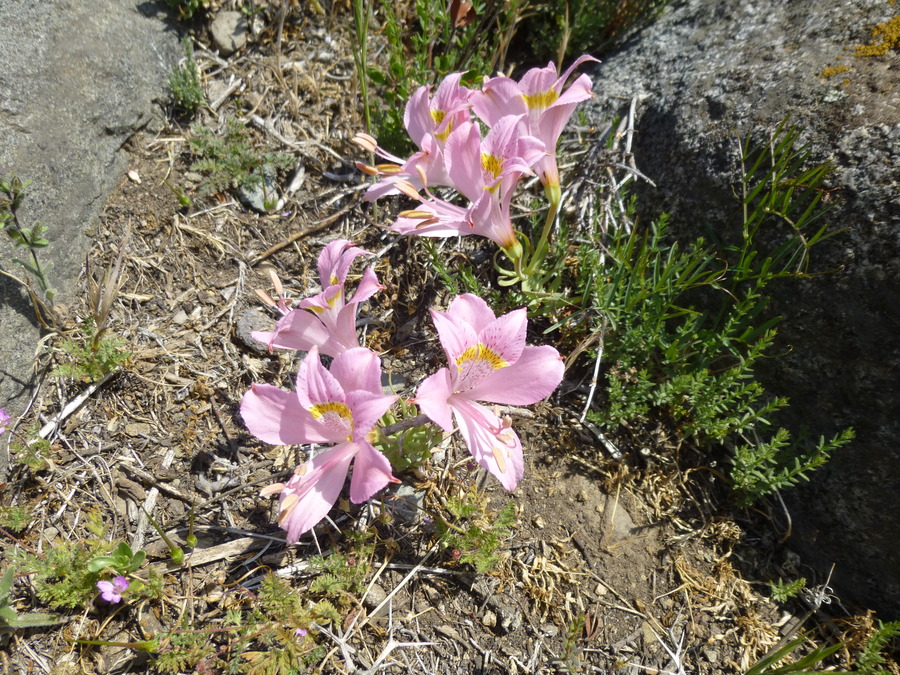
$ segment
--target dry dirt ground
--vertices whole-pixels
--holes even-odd
[[[259,488],[284,476],[303,455],[302,449],[267,447],[248,434],[237,411],[240,398],[254,380],[292,387],[298,359],[293,353],[267,354],[247,333],[275,322],[254,294],[254,288],[272,292],[271,269],[296,298],[316,289],[315,260],[324,242],[343,236],[378,254],[375,270],[387,288],[365,308],[367,345],[381,352],[387,369],[413,386],[443,359],[426,310],[449,302],[420,241],[400,239],[382,229],[395,205],[375,211],[360,201],[362,183],[352,164],[363,156],[348,140],[362,127],[353,81],[348,12],[341,9],[323,17],[294,7],[286,18],[279,56],[276,52],[277,12],[258,14],[260,29],[245,51],[225,61],[203,50],[207,34],[197,27],[198,57],[208,98],[220,104],[201,113],[198,123],[221,130],[227,117],[248,120],[258,147],[292,154],[303,176],[280,210],[267,216],[246,209],[230,190],[201,197],[187,139],[190,127],[171,117],[162,130],[135,135],[128,146],[132,178],[122,179],[93,234],[92,269],[111,268],[126,235],[123,282],[113,309],[111,332],[124,338],[133,356],[57,425],[43,470],[18,469],[3,491],[2,506],[25,505],[32,513],[28,526],[1,539],[5,560],[16,550],[39,552],[86,536],[87,513],[100,513],[110,546],[123,540],[150,553],[139,577],[151,566],[163,572],[162,599],[107,605],[98,600],[68,614],[61,627],[3,633],[0,653],[5,671],[27,673],[155,672],[157,667],[134,644],[179,627],[201,637],[207,655],[168,672],[223,672],[229,658],[253,672],[254,654],[272,647],[230,640],[226,616],[252,607],[264,572],[276,572],[303,595],[321,574],[303,564],[312,554],[355,551],[344,533],[354,530],[371,533],[369,559],[348,564],[363,565],[362,592],[339,605],[342,621],[311,629],[302,644],[323,646],[317,672],[478,673],[658,672],[739,673],[795,629],[790,614],[767,598],[765,579],[800,574],[778,543],[788,527],[781,510],[733,511],[718,469],[702,465],[692,450],[651,431],[626,430],[614,441],[625,454],[615,460],[592,432],[578,423],[591,364],[575,361],[557,395],[517,422],[526,452],[527,475],[512,496],[466,462],[465,448],[444,444],[443,459],[400,474],[404,486],[360,508],[342,499],[326,522],[295,546],[285,546],[272,499],[259,497]],[[502,538],[497,565],[482,575],[458,558],[466,552],[439,545],[431,515],[445,512],[446,499],[474,491],[484,496],[482,527],[511,500],[515,521]],[[45,375],[61,355],[46,348],[37,360],[44,381],[19,433],[53,419],[89,387],[84,383]],[[174,565],[145,513],[180,543],[192,526],[199,539],[182,565]],[[482,247],[450,241],[442,254],[476,260]],[[19,574],[18,609],[41,605],[28,591],[29,577]],[[193,203],[183,208],[166,183],[188,190]],[[177,634],[156,645],[163,652],[175,650]],[[72,307],[70,318],[85,317],[85,307]],[[297,174],[279,175],[281,189]],[[530,342],[554,340],[535,332]]]

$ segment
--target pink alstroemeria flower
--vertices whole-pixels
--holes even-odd
[[[563,129],[579,103],[592,97],[592,83],[587,75],[580,75],[567,89],[563,90],[566,82],[576,67],[587,61],[598,61],[593,56],[582,55],[560,76],[554,64],[550,62],[547,67],[530,69],[519,82],[506,77],[486,79],[481,91],[473,92],[470,99],[475,113],[491,127],[506,115],[525,115],[527,132],[541,140],[545,144],[547,153],[534,167],[545,188],[559,193],[559,178],[556,157],[557,142]]]
[[[513,249],[518,243],[510,216],[510,204],[517,183],[524,173],[531,173],[530,167],[545,155],[543,142],[523,133],[522,116],[509,116],[499,119],[482,140],[478,126],[470,122],[463,123],[448,137],[445,149],[445,162],[453,187],[472,202],[466,209],[435,198],[424,199],[415,210],[402,212],[391,228],[398,233],[425,236],[447,236],[476,234],[490,238],[504,249]]]
[[[454,299],[447,312],[430,311],[450,366],[428,377],[419,387],[414,401],[429,418],[447,432],[452,431],[454,418],[472,455],[479,464],[499,479],[507,490],[513,490],[524,474],[524,461],[520,440],[507,419],[503,419],[478,401],[514,405],[532,404],[550,395],[563,379],[564,365],[559,353],[552,346],[525,346],[527,322],[526,309],[519,309],[497,318],[483,299],[470,294],[463,294]]]
[[[241,414],[249,431],[263,442],[276,444],[338,443],[296,468],[288,482],[270,485],[261,491],[262,496],[280,493],[278,524],[287,531],[287,542],[292,543],[326,516],[338,497],[351,463],[355,459],[350,486],[350,500],[355,503],[365,502],[394,479],[388,459],[371,445],[368,436],[380,418],[399,397],[383,394],[381,386],[381,365],[379,357],[367,348],[350,349],[337,355],[328,370],[321,363],[318,350],[314,345],[299,367],[295,393],[271,385],[254,383],[241,400]]]
[[[273,348],[308,351],[314,346],[318,346],[321,353],[334,356],[346,350],[360,347],[356,330],[356,317],[358,306],[383,287],[370,267],[366,269],[355,292],[350,300],[346,302],[344,285],[352,262],[360,255],[372,255],[367,251],[354,246],[348,240],[340,239],[331,242],[325,246],[318,259],[318,269],[323,292],[302,300],[295,309],[289,311],[282,300],[276,305],[284,314],[277,322],[274,332],[258,331],[251,333],[254,339],[268,344],[270,352]]]
[[[468,97],[473,91],[461,85],[462,73],[452,73],[441,82],[432,99],[429,86],[419,87],[407,103],[404,115],[404,124],[410,137],[420,150],[404,161],[377,146],[376,140],[367,134],[357,134],[354,141],[368,151],[376,154],[391,163],[369,167],[360,163],[358,168],[368,174],[384,177],[368,189],[365,196],[366,201],[373,201],[381,197],[400,193],[396,183],[403,181],[409,183],[417,190],[436,185],[450,185],[450,178],[445,168],[444,151],[445,144],[451,132],[470,119]]]

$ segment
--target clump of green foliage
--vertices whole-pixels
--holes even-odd
[[[11,597],[12,588],[15,580],[15,573],[13,568],[9,568],[0,579],[0,629],[19,628],[31,628],[56,625],[61,619],[55,614],[32,612],[20,614],[13,608]]]
[[[23,551],[17,553],[15,567],[33,576],[38,598],[51,607],[59,609],[72,609],[85,606],[97,596],[97,581],[109,572],[115,574],[132,575],[143,565],[146,555],[142,550],[134,554],[126,543],[121,543],[109,554],[105,553],[110,547],[105,540],[106,528],[99,511],[93,511],[88,514],[86,525],[89,535],[76,540],[59,540],[40,554]],[[140,597],[158,597],[162,589],[162,577],[151,568],[146,580],[133,580],[128,594]]]
[[[821,663],[840,649],[842,644],[816,646],[812,651],[790,663],[779,666],[777,664],[797,651],[809,639],[809,634],[805,633],[771,651],[753,665],[750,669],[746,671],[746,675],[784,675],[809,673],[814,666]]]
[[[190,40],[186,37],[183,41],[185,56],[184,61],[173,68],[169,75],[169,82],[172,100],[177,109],[189,115],[193,115],[206,102],[198,68]]]
[[[443,435],[441,430],[431,425],[423,425],[400,431],[396,436],[388,437],[381,432],[375,445],[388,459],[394,472],[398,474],[408,469],[425,465],[431,458],[431,450],[440,444]],[[400,409],[398,414],[390,411],[383,416],[379,429],[383,429],[397,423],[400,420],[412,418],[418,414],[415,406],[407,401],[401,398],[399,402]]]
[[[806,580],[803,576],[792,581],[785,581],[780,579],[776,582],[770,582],[772,599],[779,603],[784,603],[796,596],[806,587]]]
[[[443,546],[453,552],[453,557],[461,563],[472,564],[478,573],[482,574],[494,569],[501,559],[498,552],[503,541],[509,536],[516,522],[516,510],[514,502],[510,501],[499,512],[495,512],[489,507],[487,494],[472,489],[461,497],[451,497],[446,500],[445,508],[452,519],[436,518],[435,524]]]
[[[198,11],[207,9],[210,0],[167,0],[168,6],[177,12],[179,19],[188,20],[192,18]]]
[[[564,61],[565,55],[596,54],[609,50],[623,42],[637,31],[649,25],[669,2],[669,0],[549,0],[533,7],[523,21],[523,25],[520,29],[521,40],[528,45],[530,57],[539,66],[549,60]]]
[[[449,3],[444,0],[417,0],[409,5],[382,0],[376,9],[381,15],[387,47],[388,64],[384,70],[365,64],[368,23],[367,17],[372,8],[366,0],[355,0],[357,40],[357,66],[361,81],[367,78],[377,89],[379,103],[372,111],[366,110],[367,120],[371,118],[374,129],[366,128],[367,132],[377,137],[382,147],[399,155],[407,154],[413,148],[403,125],[403,115],[407,101],[419,86],[439,81],[452,72],[468,72],[465,81],[470,84],[478,83],[483,75],[490,74],[502,59],[522,3],[517,0],[507,3],[473,0],[470,11],[463,11],[465,3]],[[408,15],[401,14],[407,6],[413,9]]]
[[[25,529],[30,521],[32,516],[30,511],[27,508],[19,506],[2,506],[0,509],[0,527],[11,532],[19,532]]]
[[[874,631],[863,649],[856,659],[857,671],[866,675],[887,675],[890,671],[880,667],[886,663],[884,652],[900,635],[900,621],[884,622],[878,621],[878,628]]]
[[[51,303],[57,291],[50,282],[47,269],[41,262],[38,256],[38,251],[48,246],[49,242],[45,237],[48,228],[39,222],[27,227],[23,222],[19,212],[23,204],[26,192],[31,183],[13,175],[8,178],[0,178],[0,228],[6,232],[15,247],[27,249],[29,257],[26,261],[14,257],[11,261],[22,267],[26,274],[24,278],[20,278],[0,268],[0,273],[16,281],[26,290],[33,304],[38,321],[46,328],[56,327],[59,322]],[[37,283],[37,290],[32,284]]]
[[[89,383],[97,382],[131,358],[131,353],[125,349],[126,343],[121,337],[108,335],[95,339],[97,334],[95,320],[89,316],[79,327],[77,333],[61,342],[58,349],[67,355],[70,360],[56,367],[51,374],[56,377],[70,377],[80,382]]]
[[[699,447],[730,446],[733,484],[739,502],[747,505],[764,495],[796,483],[854,437],[851,428],[814,443],[793,442],[787,429],[773,427],[774,415],[789,404],[784,397],[770,396],[755,375],[755,366],[772,351],[779,317],[765,317],[770,283],[781,278],[806,278],[810,249],[835,233],[817,223],[824,211],[821,203],[829,165],[806,168],[809,151],[794,146],[799,132],[783,123],[764,146],[745,144],[739,221],[733,240],[708,243],[701,238],[686,246],[667,240],[667,219],[663,216],[644,231],[614,231],[602,245],[578,247],[579,288],[585,289],[583,310],[597,318],[605,364],[606,401],[587,415],[591,422],[611,430],[623,424],[640,424],[657,418]]]
[[[219,135],[208,129],[198,125],[194,125],[189,143],[196,160],[191,168],[206,175],[200,189],[201,195],[240,187],[249,188],[261,186],[265,189],[268,181],[264,180],[267,168],[270,172],[276,169],[287,170],[293,166],[294,158],[288,154],[267,152],[261,153],[255,148],[249,131],[245,125],[235,119],[229,119],[223,133]],[[274,205],[277,195],[266,195],[266,202]]]
[[[263,577],[256,595],[245,589],[245,602],[227,612],[224,630],[194,630],[186,623],[169,633],[157,636],[154,641],[159,645],[154,665],[160,672],[173,673],[195,670],[199,672],[270,673],[304,672],[319,663],[328,652],[326,645],[320,643],[319,634],[323,626],[340,625],[349,611],[356,608],[371,571],[371,561],[374,549],[369,532],[350,532],[348,551],[336,551],[310,559],[310,570],[316,575],[306,590],[294,589],[288,581],[270,573]]]
[[[28,438],[17,435],[16,440],[10,439],[9,448],[14,454],[16,462],[35,472],[43,470],[47,467],[51,448],[50,442],[40,437],[37,428],[28,433]]]

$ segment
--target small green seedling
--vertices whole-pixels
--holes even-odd
[[[177,564],[181,565],[184,561],[184,553],[182,549],[170,539],[147,511],[142,509],[144,514],[150,523],[157,532],[168,547],[170,551],[170,558]]]
[[[91,573],[97,573],[110,567],[123,576],[133,573],[139,569],[146,557],[146,552],[142,550],[134,553],[131,548],[127,543],[123,542],[109,555],[93,557],[86,566]]]

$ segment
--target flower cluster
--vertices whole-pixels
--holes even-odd
[[[11,420],[5,409],[0,408],[0,434],[4,433],[7,426]]]
[[[384,151],[370,135],[357,134],[355,142],[389,162],[374,166],[358,165],[363,172],[381,177],[366,193],[371,201],[386,195],[402,193],[420,201],[416,208],[402,212],[390,228],[399,234],[438,237],[472,234],[482,235],[496,242],[519,267],[522,249],[511,220],[510,205],[515,188],[523,174],[539,176],[554,212],[561,199],[556,154],[559,135],[579,103],[592,97],[590,77],[581,74],[567,89],[565,84],[576,67],[594,57],[581,56],[560,76],[553,64],[528,71],[518,82],[507,77],[486,78],[479,91],[462,86],[460,73],[449,75],[430,98],[428,86],[419,88],[407,104],[404,117],[405,126],[419,150],[405,161]],[[465,207],[435,197],[429,189],[436,186],[450,186],[467,200]],[[473,112],[489,130],[483,137]]]
[[[279,300],[265,298],[282,313],[274,331],[254,333],[254,337],[272,347],[308,351],[299,367],[294,392],[256,382],[242,397],[241,414],[249,431],[263,441],[274,444],[332,444],[295,469],[288,481],[263,488],[262,495],[280,495],[278,520],[290,544],[324,518],[337,499],[352,464],[350,500],[363,503],[395,479],[389,461],[373,444],[376,424],[400,397],[383,393],[381,360],[375,352],[359,345],[355,327],[358,305],[381,287],[373,271],[367,268],[350,302],[344,301],[349,267],[358,256],[369,254],[342,239],[327,244],[319,259],[319,270],[324,290],[293,308],[278,287]],[[552,394],[563,377],[563,363],[557,351],[550,346],[532,347],[525,345],[527,321],[524,308],[497,318],[482,299],[468,294],[455,298],[446,312],[432,310],[432,316],[449,364],[423,381],[414,400],[429,419],[449,433],[456,423],[474,459],[512,491],[525,472],[521,443],[509,420],[478,402],[518,405],[532,404]],[[320,353],[334,357],[329,368],[322,365]]]

